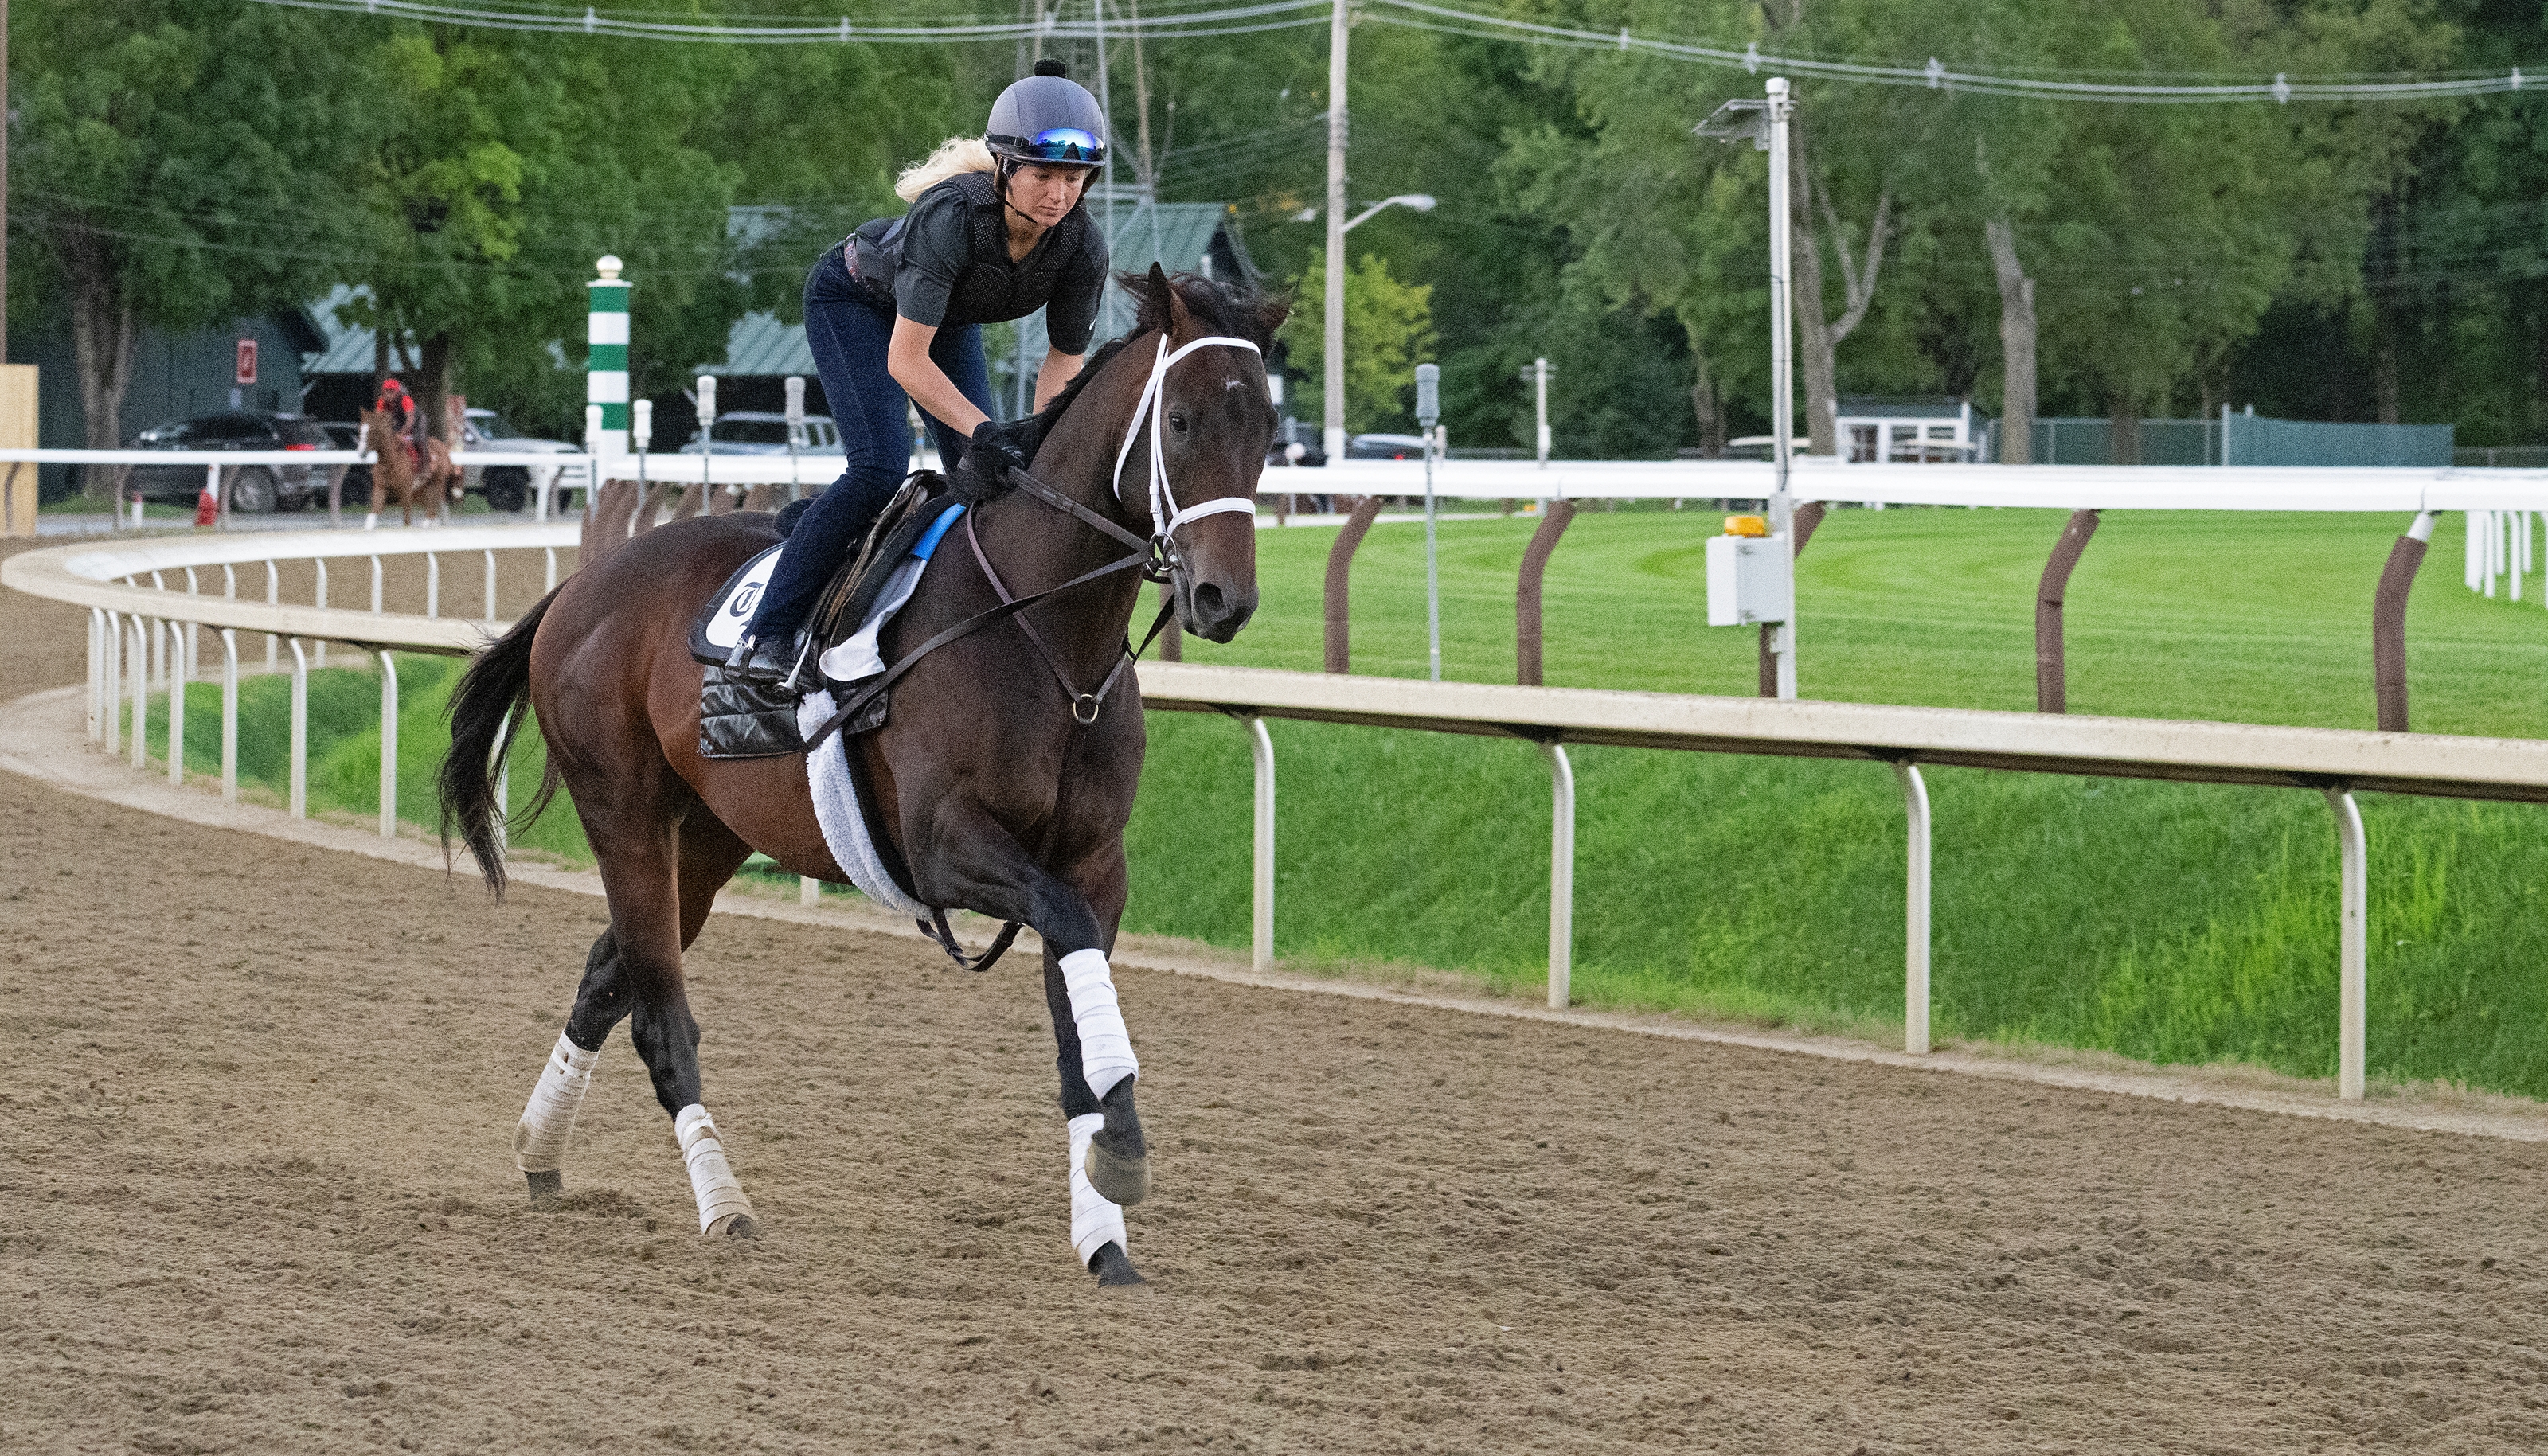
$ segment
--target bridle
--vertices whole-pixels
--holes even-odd
[[[1235,347],[1262,355],[1259,346],[1246,339],[1217,335],[1195,338],[1171,352],[1163,329],[1148,378],[1134,410],[1114,469],[1113,490],[1120,505],[1123,500],[1123,472],[1147,416],[1150,432],[1148,497],[1150,533],[1145,539],[1018,468],[1006,474],[1011,486],[1131,548],[1132,553],[1052,587],[1018,597],[1012,594],[982,550],[973,524],[976,511],[966,510],[963,526],[975,560],[1001,603],[941,631],[904,656],[805,737],[804,752],[811,752],[931,652],[1005,617],[1014,616],[1060,684],[1077,726],[1093,725],[1110,690],[1166,626],[1174,609],[1172,593],[1138,647],[1128,643],[1106,679],[1093,693],[1077,690],[1056,656],[1022,612],[1046,598],[1123,571],[1138,569],[1147,581],[1170,583],[1183,568],[1174,545],[1174,531],[1194,520],[1224,512],[1255,512],[1253,495],[1216,497],[1179,508],[1167,475],[1161,439],[1164,420],[1164,381],[1169,369],[1190,354],[1207,347]]]
[[[1112,480],[1113,490],[1119,504],[1124,503],[1123,472],[1141,430],[1145,410],[1150,428],[1148,497],[1152,550],[1171,570],[1176,564],[1173,531],[1192,520],[1218,513],[1255,510],[1253,497],[1220,496],[1179,509],[1169,483],[1163,456],[1164,380],[1169,369],[1187,356],[1206,347],[1234,347],[1262,355],[1258,346],[1249,340],[1227,336],[1205,336],[1189,341],[1170,353],[1164,330],[1158,341],[1153,367],[1135,409],[1118,454]]]

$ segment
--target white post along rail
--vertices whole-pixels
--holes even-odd
[[[1514,738],[1539,743],[1551,769],[1549,1002],[1570,1001],[1576,786],[1568,745],[1850,759],[1891,766],[1906,804],[1905,1046],[1918,1053],[1930,1046],[1930,807],[1923,766],[2310,788],[2323,793],[2336,819],[2341,855],[2339,1095],[2361,1097],[2365,1067],[2367,850],[2354,790],[2548,803],[2548,741],[1430,682],[1148,662],[1138,673],[1148,709],[1223,712],[1246,724],[1254,770],[1251,950],[1257,966],[1274,957],[1276,759],[1268,717]],[[173,687],[200,676],[189,645],[195,626],[215,628],[223,649],[222,793],[236,799],[238,632],[265,632],[289,644],[293,662],[292,813],[306,813],[308,646],[330,641],[360,647],[382,664],[381,834],[395,836],[398,678],[389,650],[467,655],[509,624],[487,617],[468,619],[379,611],[381,557],[478,552],[492,565],[500,552],[541,551],[544,587],[557,579],[557,552],[576,545],[580,526],[557,524],[390,532],[303,532],[124,538],[30,552],[0,562],[0,585],[90,608],[86,734],[112,757],[128,742],[136,768],[145,763],[146,709],[154,682]],[[237,598],[235,566],[370,557],[373,611]],[[225,566],[225,595],[170,589],[166,575]],[[183,779],[182,723],[171,722],[171,778]]]

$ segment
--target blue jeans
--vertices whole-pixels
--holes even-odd
[[[796,519],[753,622],[753,635],[767,642],[802,626],[825,587],[899,487],[909,463],[908,397],[888,371],[888,350],[895,315],[850,273],[840,245],[828,249],[808,274],[803,300],[806,337],[847,458],[844,473]],[[933,339],[929,356],[966,399],[988,413],[994,412],[979,325],[942,326]],[[954,469],[966,437],[923,410],[922,415],[946,468]]]

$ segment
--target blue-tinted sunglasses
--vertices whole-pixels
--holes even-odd
[[[1084,130],[1072,128],[1052,128],[1040,132],[1030,138],[1007,138],[1008,143],[1023,159],[1087,164],[1103,163],[1106,155],[1105,143],[1096,136]]]

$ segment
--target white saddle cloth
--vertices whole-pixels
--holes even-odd
[[[806,756],[810,791],[820,830],[835,861],[864,895],[891,910],[923,921],[932,917],[932,908],[921,904],[890,874],[870,835],[848,763],[846,736],[837,734]],[[796,710],[800,733],[810,735],[836,711],[837,704],[829,689],[817,689],[801,699]]]
[[[836,736],[807,756],[809,784],[818,821],[831,855],[864,894],[889,909],[920,919],[930,919],[934,910],[918,902],[888,871],[869,832],[848,765],[846,736]],[[915,544],[910,556],[897,566],[858,631],[822,655],[818,666],[828,682],[855,684],[886,671],[878,645],[879,633],[913,594],[934,551],[965,507],[951,503]],[[832,690],[823,687],[807,694],[797,705],[799,732],[810,737],[839,707]]]

